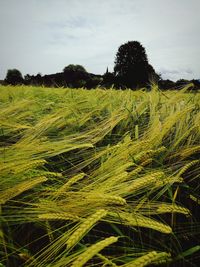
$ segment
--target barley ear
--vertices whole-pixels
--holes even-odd
[[[113,236],[112,236],[100,241],[95,244],[91,246],[79,256],[78,257],[72,264],[71,267],[81,267],[86,263],[94,256],[103,249],[108,246],[115,242],[117,242],[118,238]]]
[[[16,185],[12,188],[10,188],[6,190],[2,193],[1,192],[0,200],[0,204],[4,204],[9,200],[19,195],[25,191],[26,191],[33,188],[35,186],[39,184],[48,180],[46,177],[42,176],[37,178],[36,178],[30,181],[26,181]]]
[[[171,255],[170,254],[165,252],[161,252],[159,253],[155,251],[152,251],[148,253],[126,264],[122,265],[124,267],[142,267],[146,266],[150,264],[156,264],[156,263],[161,261],[165,262],[169,260]]]
[[[100,209],[94,214],[88,218],[86,218],[82,224],[80,224],[79,228],[73,232],[71,236],[69,238],[66,243],[67,244],[67,248],[69,249],[71,248],[79,242],[86,233],[88,233],[91,228],[102,218],[106,216],[107,212],[106,210],[102,209]]]

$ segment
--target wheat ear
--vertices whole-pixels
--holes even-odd
[[[119,196],[110,195],[106,194],[94,193],[92,194],[88,194],[88,198],[93,201],[100,202],[102,202],[109,205],[109,204],[113,205],[117,204],[115,205],[125,205],[127,204],[125,199]]]
[[[191,147],[187,148],[182,151],[181,152],[180,154],[181,158],[186,158],[192,155],[193,154],[194,154],[200,151],[200,145],[198,145]]]
[[[31,189],[38,184],[42,183],[43,182],[47,181],[47,178],[43,176],[41,177],[35,178],[34,180],[26,181],[14,186],[13,188],[10,188],[6,190],[2,193],[1,192],[0,200],[0,204],[5,204],[7,201],[28,190]]]
[[[192,161],[187,164],[179,171],[178,176],[180,176],[190,168],[195,165],[199,163],[200,163],[200,160],[194,160]]]
[[[0,164],[0,168],[1,172],[3,172],[7,171],[11,172],[15,174],[21,173],[27,170],[32,169],[45,164],[46,162],[47,161],[42,159],[40,160],[24,161],[20,161],[16,162],[16,161],[8,163]]]
[[[191,199],[195,202],[200,205],[200,198],[198,198],[190,194],[190,199]]]
[[[58,189],[60,190],[57,190],[55,194],[56,196],[63,193],[64,192],[65,192],[75,183],[82,179],[85,175],[84,173],[81,173],[69,179],[63,186]]]
[[[98,242],[95,244],[91,246],[85,251],[72,263],[71,267],[81,267],[86,263],[94,256],[103,249],[108,246],[115,242],[117,242],[118,238],[113,236],[110,237]]]
[[[152,263],[154,264],[159,261],[163,260],[168,261],[171,255],[168,253],[164,252],[158,253],[156,251],[152,251],[148,253],[147,254],[140,257],[126,264],[122,265],[124,267],[143,267],[148,265]]]
[[[186,208],[173,204],[173,205],[162,204],[156,211],[156,213],[180,213],[185,215],[189,215],[190,213],[190,211]]]
[[[172,232],[172,231],[171,227],[167,225],[157,221],[150,218],[149,218],[139,215],[135,214],[137,215],[133,216],[127,213],[119,213],[120,217],[127,222],[127,224],[132,226],[143,227],[153,229],[160,232],[168,234]]]
[[[71,221],[79,220],[79,217],[66,212],[58,212],[56,213],[49,213],[39,214],[38,217],[39,219],[46,220],[73,220]]]
[[[32,169],[45,164],[46,162],[47,164],[46,160],[40,159],[42,160],[35,160],[31,162],[31,161],[24,164],[18,165],[20,166],[15,166],[12,171],[17,174],[17,173],[21,173],[27,170]]]
[[[163,172],[154,172],[156,173],[149,174],[139,178],[135,179],[131,185],[130,184],[129,191],[131,191],[132,192],[140,190],[143,188],[145,188],[153,184],[154,185],[158,180],[159,182],[162,176],[163,178],[164,174]]]
[[[97,223],[100,219],[106,216],[107,212],[106,210],[102,209],[100,209],[94,214],[88,218],[85,219],[85,220],[79,227],[69,238],[66,243],[68,249],[72,248],[76,243],[80,241],[83,236]]]

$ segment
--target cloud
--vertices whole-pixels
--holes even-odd
[[[158,0],[147,1],[145,0],[100,0],[61,0],[57,1],[49,0],[22,0],[18,1],[6,0],[2,0],[0,12],[0,30],[1,42],[0,57],[1,61],[0,78],[4,78],[7,68],[17,67],[24,73],[36,74],[37,72],[48,73],[52,73],[60,71],[67,65],[71,63],[84,65],[88,71],[96,73],[104,73],[107,66],[112,70],[114,62],[115,55],[119,46],[124,43],[131,40],[137,40],[141,42],[146,49],[149,60],[156,70],[163,69],[172,70],[178,70],[178,72],[173,74],[170,72],[163,74],[181,78],[181,75],[193,75],[196,77],[199,75],[200,63],[197,57],[200,51],[200,36],[198,35],[200,20],[198,13],[200,7],[199,0],[192,0],[189,2],[186,0],[169,0],[166,2]],[[184,72],[185,69],[193,69],[193,74]]]
[[[194,75],[194,74],[193,70],[189,69],[185,69],[179,68],[181,69],[160,69],[160,71],[158,72],[160,72],[163,79],[169,79],[175,81],[181,78],[191,80],[189,79],[193,79]]]

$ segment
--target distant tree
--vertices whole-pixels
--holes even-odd
[[[119,47],[115,60],[114,73],[116,77],[117,83],[124,85],[131,88],[141,85],[145,85],[150,81],[154,79],[158,79],[158,76],[153,68],[148,62],[148,61],[145,49],[138,41],[129,41]]]
[[[24,77],[24,81],[25,85],[30,85],[31,84],[32,76],[28,74],[27,73]]]
[[[200,90],[200,79],[194,79],[190,81],[192,82],[194,86],[194,90]]]
[[[168,79],[167,80],[163,80],[161,79],[158,83],[159,88],[164,90],[175,89],[175,82],[172,81]]]
[[[20,71],[16,69],[9,69],[7,72],[7,74],[5,80],[8,84],[14,85],[18,84],[22,84],[24,80],[23,79],[22,75]]]
[[[186,85],[190,83],[190,81],[185,79],[180,79],[176,81],[176,86],[180,87],[184,87]]]
[[[26,81],[27,79],[29,81],[31,79],[31,75],[27,74],[24,76],[24,80]]]
[[[40,73],[38,73],[35,77],[36,84],[38,85],[42,85],[42,74]]]
[[[70,87],[77,87],[80,85],[78,84],[84,85],[86,80],[88,79],[88,74],[84,67],[80,65],[75,65],[71,64],[67,66],[63,69],[65,83]]]
[[[95,88],[101,85],[103,80],[102,76],[101,78],[100,75],[93,75],[91,76],[90,77],[87,82],[86,87],[89,89]]]
[[[85,68],[81,65],[77,65],[71,64],[69,65],[65,67],[64,67],[63,71],[64,73],[67,72],[71,71],[72,72],[86,72]]]

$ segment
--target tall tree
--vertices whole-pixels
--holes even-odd
[[[20,71],[16,69],[9,69],[7,72],[7,74],[5,80],[8,84],[14,85],[18,84],[22,84],[24,80],[23,79],[22,75]]]
[[[155,71],[152,66],[148,63],[148,60],[145,49],[138,41],[129,41],[119,47],[115,60],[114,73],[119,84],[132,88],[136,86],[143,85],[147,84],[151,78],[156,75]]]

